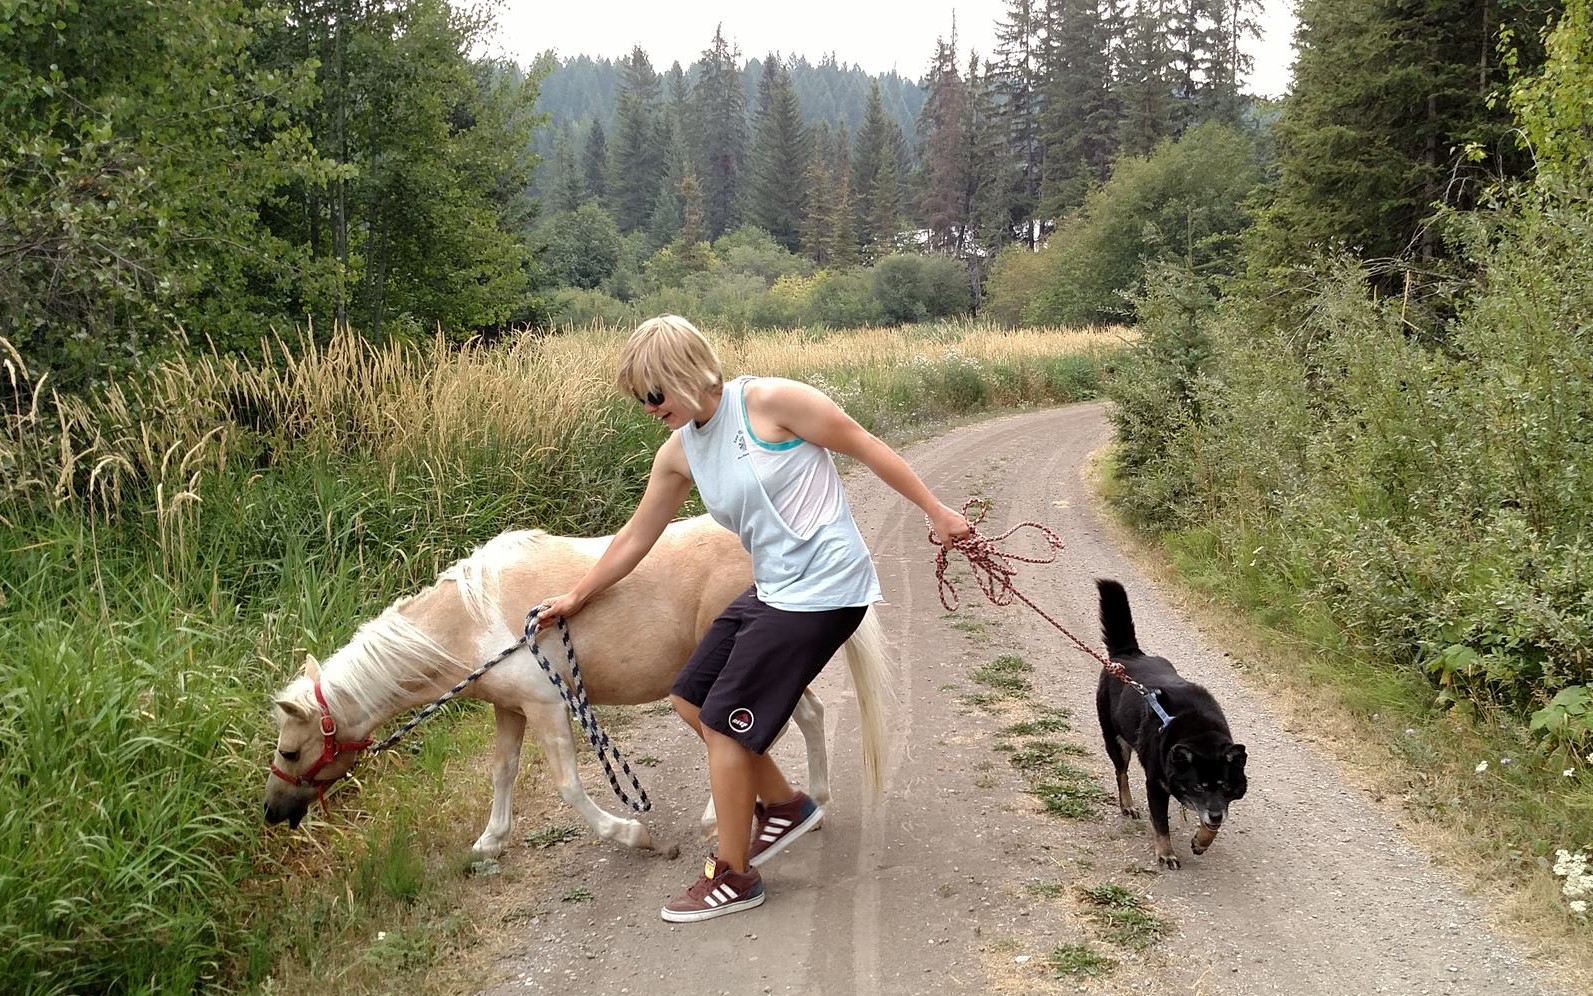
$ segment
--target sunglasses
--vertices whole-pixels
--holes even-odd
[[[639,404],[650,405],[657,408],[663,404],[665,397],[661,389],[657,388],[653,388],[647,392],[645,396],[641,395],[632,395]]]

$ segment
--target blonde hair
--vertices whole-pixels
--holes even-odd
[[[678,404],[691,407],[695,414],[701,412],[701,396],[722,387],[723,369],[717,354],[702,333],[687,319],[674,315],[662,315],[643,322],[631,335],[622,353],[616,383],[619,390],[639,399],[653,391],[661,391]]]

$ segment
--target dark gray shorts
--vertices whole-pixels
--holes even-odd
[[[713,623],[675,681],[672,692],[700,709],[700,722],[762,755],[790,718],[804,690],[859,626],[868,608],[854,607],[813,611],[790,611],[771,607],[757,598],[752,587],[730,604]]]

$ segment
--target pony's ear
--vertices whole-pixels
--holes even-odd
[[[306,654],[304,669],[304,675],[312,681],[318,681],[320,678],[319,663],[313,655]]]
[[[317,719],[316,714],[300,701],[292,698],[282,697],[274,700],[274,704],[289,718],[294,718],[313,723]]]

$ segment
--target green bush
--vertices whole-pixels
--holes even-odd
[[[1583,198],[1522,190],[1504,211],[1463,219],[1450,233],[1478,275],[1456,298],[1456,320],[1440,334],[1413,335],[1401,300],[1375,300],[1356,260],[1331,260],[1314,267],[1315,295],[1282,326],[1258,327],[1247,302],[1231,299],[1213,309],[1163,283],[1145,297],[1142,345],[1113,384],[1127,502],[1142,518],[1170,530],[1202,530],[1235,574],[1323,612],[1358,649],[1389,667],[1431,680],[1448,702],[1496,701],[1518,712],[1542,708],[1564,689],[1593,684],[1593,590],[1586,584],[1593,526],[1593,437],[1582,427],[1593,404],[1593,356],[1584,331],[1593,325],[1593,239],[1588,235]],[[1583,740],[1559,744],[1569,751],[1593,746]]]
[[[1017,326],[1024,323],[1025,316],[1032,304],[1044,291],[1048,277],[1048,257],[1031,250],[1024,244],[1013,244],[1003,249],[995,258],[985,288],[982,317],[1003,326]]]
[[[634,325],[640,321],[638,308],[617,299],[602,291],[573,288],[565,288],[552,293],[549,309],[552,321],[560,327],[583,327],[596,324],[618,327]]]
[[[596,288],[614,273],[620,263],[620,233],[613,217],[594,202],[586,202],[573,211],[562,212],[549,218],[538,232],[543,242],[542,261],[550,276],[561,285],[582,289]]]
[[[947,256],[897,253],[881,258],[873,267],[873,288],[884,322],[902,324],[966,314],[971,309],[972,293],[971,275],[963,264]]]
[[[873,291],[873,282],[868,271],[859,269],[821,271],[817,276],[809,297],[806,321],[841,328],[869,326],[885,320],[885,316]]]
[[[1021,316],[1027,323],[1077,325],[1118,321],[1133,313],[1129,298],[1141,290],[1147,270],[1157,261],[1177,262],[1208,278],[1237,271],[1237,238],[1249,221],[1242,204],[1262,179],[1251,139],[1237,127],[1211,122],[1193,128],[1175,141],[1164,142],[1146,158],[1128,157],[1116,162],[1110,180],[1088,196],[1080,210],[1060,221],[1041,254],[1045,261],[1044,291],[1029,300]],[[1012,294],[1009,303],[1025,295]]]

